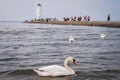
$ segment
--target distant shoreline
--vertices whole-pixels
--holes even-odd
[[[25,21],[25,23],[33,23],[46,24],[50,24],[63,25],[75,25],[88,26],[96,26],[103,27],[107,27],[120,28],[120,22],[109,22],[105,21],[107,22],[103,21],[105,22],[99,21],[50,21],[46,22],[40,21]]]

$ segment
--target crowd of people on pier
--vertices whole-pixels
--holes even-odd
[[[90,21],[90,16],[83,16],[85,17],[77,16],[79,17],[73,16],[75,17],[63,17],[63,21]],[[45,23],[53,21],[56,22],[54,21],[59,21],[59,19],[55,18],[48,18],[42,19],[44,18],[36,19],[37,18],[33,19],[29,22],[40,22]],[[28,22],[27,20],[26,22]]]
[[[49,18],[43,19],[44,18],[38,20],[40,21],[47,22],[54,21],[58,21],[58,19],[56,18]]]
[[[91,17],[89,16],[85,16],[81,17],[83,16],[77,16],[79,17],[73,16],[75,17],[63,17],[63,20],[60,20],[56,18],[47,18],[43,19],[45,18],[36,19],[36,18],[29,21],[27,20],[24,22],[38,22],[45,23],[59,21],[91,21]],[[109,23],[111,19],[110,14],[108,14],[107,19],[107,20]]]
[[[25,22],[38,22],[45,23],[53,21],[58,21],[58,19],[56,18],[50,18],[42,19],[44,18],[39,19],[35,19],[37,18],[33,19],[29,21],[26,20]]]
[[[86,16],[82,17],[80,16],[76,17],[77,16],[73,17],[64,17],[63,20],[66,21],[90,21],[90,16]]]

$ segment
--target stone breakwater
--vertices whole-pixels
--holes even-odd
[[[50,24],[63,25],[75,25],[88,26],[93,26],[106,27],[111,27],[120,28],[120,22],[109,22],[105,21],[107,22],[103,21],[105,22],[99,21],[50,21],[46,22],[42,21],[25,21],[25,23],[35,23],[46,24]]]

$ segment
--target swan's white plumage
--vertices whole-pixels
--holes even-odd
[[[76,40],[72,37],[74,36],[69,36],[69,41],[70,43],[75,41]]]
[[[56,65],[50,65],[52,66],[43,67],[37,70],[35,70],[39,75],[44,76],[60,76],[71,75],[71,74],[65,67]]]
[[[73,60],[71,61],[75,62],[75,58],[74,60],[73,57],[69,57],[65,60],[64,65],[65,66],[61,66],[55,65],[47,66],[40,68],[37,70],[36,69],[33,71],[38,72],[36,73],[40,76],[54,76],[52,77],[59,76],[64,76],[71,75],[75,74],[75,71],[70,68],[67,64],[67,62]]]
[[[105,38],[107,36],[105,34],[101,34],[100,36],[101,38]]]

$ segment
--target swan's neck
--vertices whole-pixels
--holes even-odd
[[[67,58],[64,62],[64,66],[67,70],[71,72],[71,74],[75,74],[75,71],[68,66],[68,60]]]

